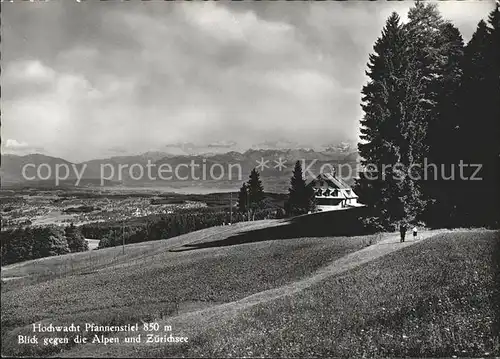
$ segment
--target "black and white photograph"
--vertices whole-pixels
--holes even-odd
[[[1,357],[192,358],[500,358],[500,2],[493,0],[433,1],[325,1],[1,0],[0,31],[1,138],[0,187],[1,238]]]

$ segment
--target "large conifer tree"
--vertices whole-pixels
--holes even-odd
[[[444,93],[451,90],[442,87],[446,81],[454,82],[447,77],[453,77],[455,68],[447,70],[450,58],[460,56],[460,39],[454,28],[444,21],[438,11],[436,4],[426,4],[418,2],[409,10],[408,17],[409,21],[404,26],[406,41],[406,51],[403,81],[406,85],[402,102],[403,114],[401,121],[400,132],[403,139],[398,156],[401,168],[406,175],[403,181],[398,183],[402,190],[402,202],[404,210],[404,217],[410,221],[419,219],[427,204],[429,198],[424,193],[426,189],[424,181],[427,174],[423,167],[425,163],[430,161],[429,155],[432,151],[432,139],[429,135],[433,127],[437,127],[441,124],[439,112]]]
[[[251,171],[247,185],[248,191],[248,198],[249,208],[253,219],[255,216],[255,212],[262,207],[264,196],[263,186],[261,181],[259,172],[255,168]]]
[[[464,59],[463,89],[461,99],[461,108],[462,120],[460,127],[461,157],[465,163],[474,165],[479,164],[482,168],[478,175],[482,180],[473,181],[469,178],[475,173],[475,168],[471,166],[466,168],[465,175],[466,180],[460,182],[462,194],[459,198],[459,207],[462,225],[498,225],[500,209],[500,192],[498,183],[500,183],[500,87],[500,37],[499,10],[497,5],[488,18],[488,23],[481,20],[475,32],[466,47]]]
[[[441,143],[433,147],[442,135],[454,127],[454,120],[448,117],[456,111],[454,94],[460,81],[460,59],[462,55],[462,41],[458,30],[442,19],[435,5],[418,2],[408,12],[408,24],[400,25],[397,14],[392,14],[388,19],[381,37],[374,46],[375,54],[371,55],[368,75],[371,80],[363,89],[363,109],[366,115],[362,121],[362,140],[367,142],[358,146],[365,165],[371,164],[379,180],[368,180],[375,174],[366,172],[361,174],[358,186],[361,201],[371,206],[383,226],[400,221],[413,221],[420,219],[432,191],[426,190],[424,165],[431,152],[442,161],[449,158],[441,158],[443,147]],[[436,138],[429,136],[430,129],[435,130]],[[447,121],[440,121],[440,116],[447,116]]]
[[[287,213],[289,215],[298,215],[305,214],[312,210],[314,206],[314,192],[312,188],[307,186],[303,174],[302,167],[300,161],[296,161],[291,180],[291,186],[289,189],[289,194],[288,201],[286,205]]]
[[[400,201],[400,189],[396,183],[393,171],[388,165],[394,165],[398,160],[402,138],[400,132],[401,120],[403,116],[401,105],[405,85],[402,79],[405,61],[405,37],[397,14],[393,13],[388,19],[380,37],[374,45],[374,54],[370,54],[367,75],[371,79],[362,89],[362,107],[365,113],[364,117],[361,121],[361,142],[358,146],[363,165],[367,171],[361,174],[356,186],[361,201],[374,209],[375,218],[384,226],[388,226],[392,222],[402,217]]]
[[[244,182],[240,189],[238,196],[238,210],[243,213],[247,212],[248,200],[248,193],[247,184],[245,183]]]
[[[372,207],[378,224],[387,226],[401,220],[433,219],[434,225],[485,224],[492,224],[499,213],[500,195],[500,107],[500,19],[498,4],[490,15],[487,24],[482,20],[464,51],[463,41],[457,28],[442,19],[435,4],[417,2],[408,14],[408,23],[400,26],[398,15],[393,13],[387,21],[381,36],[376,43],[368,65],[370,81],[362,90],[365,116],[361,122],[361,142],[359,148],[363,165],[372,167],[361,173],[357,185],[360,201]],[[469,164],[482,164],[484,181],[460,180],[460,161]],[[464,174],[469,178],[477,168],[470,167]],[[422,216],[425,208],[427,216]]]
[[[458,166],[460,159],[459,151],[461,146],[460,139],[460,97],[463,69],[464,44],[459,30],[450,23],[444,23],[441,28],[441,37],[439,45],[440,61],[435,83],[436,103],[434,109],[434,116],[428,125],[426,142],[428,146],[427,161],[429,165],[427,170],[423,173],[426,177],[423,184],[428,208],[425,218],[429,224],[439,226],[453,226],[457,216],[457,199],[460,194],[458,176]]]

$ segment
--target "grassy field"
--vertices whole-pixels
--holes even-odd
[[[165,320],[172,316],[241,299],[249,295],[288,284],[311,274],[331,261],[376,242],[380,236],[348,237],[292,238],[235,245],[224,245],[201,249],[195,249],[182,246],[194,242],[209,242],[218,243],[242,231],[254,230],[279,224],[279,221],[257,221],[207,229],[167,240],[126,246],[124,255],[120,254],[123,248],[110,248],[88,253],[81,253],[16,264],[3,270],[2,278],[21,277],[2,283],[2,355],[44,355],[57,354],[63,349],[69,350],[72,345],[47,346],[17,345],[17,335],[32,335],[30,324],[39,322],[65,325],[70,323],[81,324],[88,322],[117,325],[144,321]]]
[[[445,234],[405,248],[341,275],[335,276],[297,294],[250,308],[199,330],[189,347],[179,348],[167,346],[146,349],[143,356],[197,356],[220,357],[229,356],[316,357],[382,357],[386,356],[405,357],[476,357],[500,355],[499,329],[500,299],[499,263],[500,259],[500,239],[497,231],[472,232],[468,231]]]
[[[127,245],[123,256],[121,248],[110,248],[93,252],[90,261],[87,252],[17,264],[2,270],[2,277],[22,277],[2,283],[2,355],[39,356],[43,355],[76,356],[162,357],[169,356],[215,357],[268,356],[276,357],[445,356],[500,356],[499,330],[500,296],[500,235],[492,231],[452,231],[412,244],[400,245],[392,234],[390,243],[378,236],[290,238],[290,230],[284,228],[281,240],[279,228],[284,222],[268,220],[212,228],[157,242]],[[31,335],[31,323],[80,324],[87,322],[105,325],[151,322],[174,325],[175,335],[189,335],[189,344],[57,345],[17,345],[17,335]],[[344,259],[377,251],[385,254],[371,261],[335,275],[325,275],[308,286],[298,285]],[[274,290],[288,287],[301,289],[245,306],[232,305]],[[252,239],[252,233],[265,237]]]
[[[2,268],[2,278],[17,277],[25,277],[25,281],[31,283],[49,280],[71,275],[91,273],[100,270],[133,265],[146,261],[158,261],[168,248],[203,240],[203,238],[225,238],[232,233],[238,233],[242,229],[268,227],[278,221],[260,221],[252,223],[238,223],[232,226],[222,227],[214,227],[186,234],[166,240],[137,243],[125,246],[126,250],[122,254],[122,247],[106,248],[95,251],[81,252],[53,257],[49,257],[8,265]]]

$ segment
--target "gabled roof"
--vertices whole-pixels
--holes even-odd
[[[323,181],[327,183],[329,187],[331,187],[339,189],[351,189],[351,187],[340,178],[336,177],[330,173],[320,173],[316,178],[312,179],[308,186],[313,186],[319,181]]]

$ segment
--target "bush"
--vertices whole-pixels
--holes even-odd
[[[67,243],[71,252],[80,252],[88,250],[88,244],[81,232],[81,230],[72,223],[67,227],[65,229],[65,235]]]
[[[14,229],[6,230],[1,232],[2,236],[1,256],[2,264],[9,264],[22,261],[27,260],[69,253],[70,250],[62,229],[56,226],[47,226],[45,227],[19,227]]]

